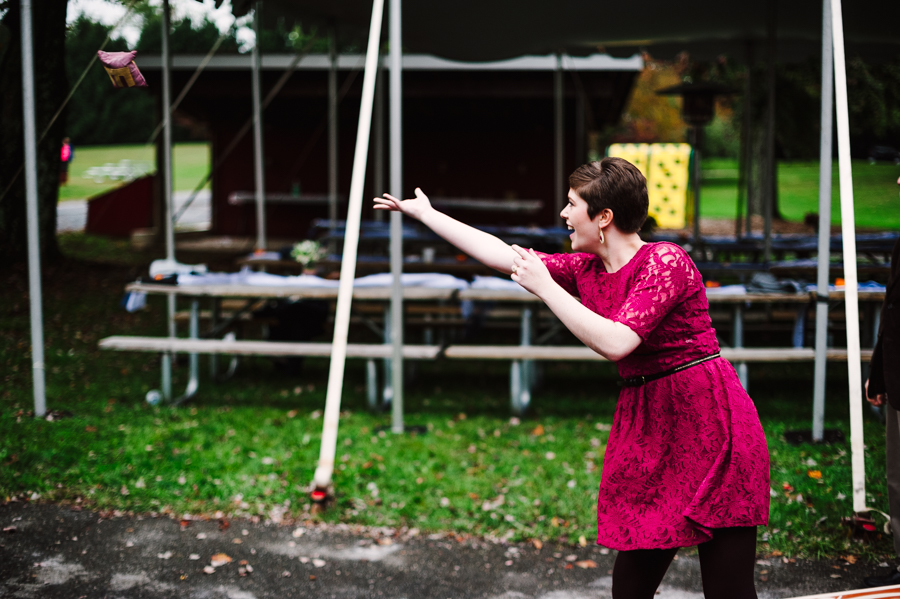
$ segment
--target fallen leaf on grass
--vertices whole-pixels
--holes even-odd
[[[817,480],[822,478],[822,474],[821,471],[817,470],[808,470],[807,474],[809,475],[807,476],[813,479],[817,479]]]
[[[226,554],[222,553],[219,553],[212,556],[210,565],[214,568],[219,567],[231,562],[232,558]]]
[[[538,436],[544,435],[545,431],[543,425],[539,424],[538,426],[531,431],[531,435]]]
[[[587,541],[585,536],[583,535],[582,534],[579,538],[579,545],[582,547],[586,547],[587,545]]]
[[[794,491],[794,489],[789,483],[785,482],[782,485],[783,490],[789,493]]]
[[[575,562],[575,565],[582,569],[586,569],[597,568],[598,564],[594,561],[589,559],[587,560],[583,560]]]

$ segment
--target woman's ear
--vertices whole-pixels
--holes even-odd
[[[605,207],[598,215],[598,225],[601,227],[605,227],[609,225],[613,222],[613,213],[611,209]]]

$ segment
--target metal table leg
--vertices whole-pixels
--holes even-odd
[[[378,400],[377,373],[377,367],[374,359],[368,359],[366,362],[367,399],[369,411],[375,412],[379,409]]]
[[[221,298],[212,298],[211,303],[211,314],[210,329],[215,329],[219,323],[221,316]],[[214,353],[209,355],[210,379],[214,381],[217,379],[218,373],[218,355]]]
[[[792,337],[792,344],[794,348],[801,348],[804,346],[805,332],[806,317],[808,306],[804,305],[797,309]]]
[[[196,394],[199,386],[199,354],[195,353],[189,353],[189,381],[184,394],[173,401],[173,405],[178,405],[191,398]],[[199,338],[199,300],[194,298],[191,302],[189,332],[189,338],[194,339]]]
[[[522,415],[526,412],[530,404],[533,380],[534,364],[532,360],[513,360],[510,374],[511,408],[514,415]],[[522,309],[520,332],[520,346],[531,346],[532,336],[531,332],[532,308],[527,306]]]
[[[392,361],[389,357],[383,360],[384,374],[384,381],[382,393],[382,409],[390,404],[393,398]],[[390,345],[392,341],[391,336],[392,322],[390,305],[387,305],[384,310],[384,319],[383,340],[386,345]]]
[[[229,363],[228,369],[221,375],[218,370],[218,354],[210,354],[210,378],[214,381],[224,381],[230,379],[236,371],[239,361],[239,356],[232,356]],[[212,335],[217,336],[216,332],[218,327],[223,324],[221,314],[221,298],[212,298],[212,314],[210,330]],[[235,340],[236,336],[234,332],[229,332],[224,335],[223,340]],[[230,320],[233,323],[243,310]],[[230,325],[230,323],[224,323],[223,329]]]
[[[742,304],[735,304],[733,320],[733,347],[738,348],[743,347],[743,340],[744,336],[743,327]],[[740,381],[745,390],[748,390],[748,370],[746,362],[738,362],[736,370]]]

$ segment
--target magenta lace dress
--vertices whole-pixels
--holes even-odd
[[[731,364],[720,357],[637,387],[624,387],[620,394],[605,455],[598,499],[598,544],[619,550],[666,548],[696,545],[711,539],[711,528],[764,525],[768,522],[769,495],[769,458],[765,439],[754,404],[741,385]],[[719,352],[702,279],[691,259],[679,246],[669,243],[653,243],[642,246],[632,260],[617,272],[608,273],[599,257],[586,253],[542,255],[555,281],[599,315],[626,325],[644,339],[634,352],[617,363],[622,377],[656,373]]]

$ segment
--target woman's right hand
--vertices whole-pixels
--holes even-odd
[[[400,200],[386,193],[383,198],[374,198],[375,205],[373,209],[380,210],[398,211],[420,221],[425,213],[433,209],[428,198],[419,187],[415,189],[416,198],[404,200]]]
[[[882,406],[885,402],[887,398],[887,394],[877,394],[873,397],[870,397],[868,393],[869,381],[868,378],[865,383],[865,392],[866,398],[869,403],[874,406]]]

